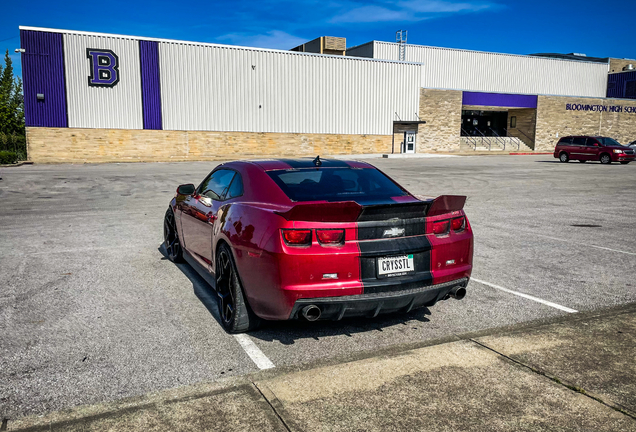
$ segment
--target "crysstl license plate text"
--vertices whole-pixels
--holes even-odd
[[[407,255],[377,258],[378,277],[398,276],[415,271],[414,265],[413,254]]]

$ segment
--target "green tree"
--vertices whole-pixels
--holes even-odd
[[[24,136],[25,132],[24,109],[22,90],[22,80],[18,77],[14,77],[12,63],[8,49],[5,54],[4,67],[0,64],[0,134],[13,136],[17,135]]]

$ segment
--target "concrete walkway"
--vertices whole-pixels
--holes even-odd
[[[227,431],[415,431],[636,431],[636,303],[628,306],[598,312],[572,315],[560,319],[452,338],[316,364],[301,368],[268,371],[220,382],[170,390],[131,399],[48,414],[40,417],[13,419],[3,422],[2,430],[133,431],[196,431],[200,430]]]

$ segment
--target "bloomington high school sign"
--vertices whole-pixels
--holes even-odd
[[[105,49],[100,49],[86,48],[87,56],[90,61],[90,74],[88,78],[88,85],[94,87],[114,87],[119,81],[119,61],[118,57],[113,51]]]
[[[613,105],[609,106],[604,105],[574,104],[566,104],[566,110],[579,111],[607,112],[621,113],[626,112],[624,113],[636,114],[636,107],[630,106]]]

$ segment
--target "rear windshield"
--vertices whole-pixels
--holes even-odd
[[[374,169],[344,168],[310,168],[302,169],[267,171],[269,175],[292,201],[355,201],[361,204],[392,202],[391,198],[404,196],[409,194],[381,172]]]

